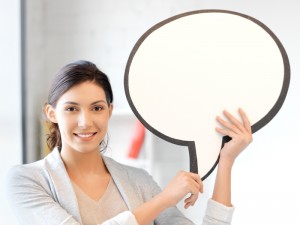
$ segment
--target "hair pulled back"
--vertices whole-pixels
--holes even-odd
[[[81,60],[68,64],[60,69],[54,79],[48,95],[48,102],[44,105],[50,105],[55,109],[57,102],[61,96],[65,93],[71,88],[84,82],[89,81],[93,82],[103,88],[106,98],[108,105],[110,105],[113,101],[113,94],[111,86],[109,79],[106,74],[99,70],[96,65],[88,61]],[[52,151],[53,148],[57,146],[61,148],[61,137],[58,125],[57,123],[52,123],[51,121],[47,121],[49,126],[49,133],[46,138],[48,147]]]

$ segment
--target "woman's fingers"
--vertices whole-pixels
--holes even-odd
[[[217,118],[216,118],[219,123],[224,127],[227,129],[221,129],[221,128],[219,129],[224,131],[222,132],[225,132],[225,130],[232,131],[232,132],[238,134],[242,132],[235,126],[235,125],[230,122],[228,122],[222,119],[221,117],[217,116]],[[228,135],[227,133],[226,135]]]
[[[240,108],[239,111],[239,113],[242,119],[243,123],[244,126],[248,133],[252,133],[251,125],[249,120],[248,117],[247,117],[245,112]]]
[[[194,173],[182,171],[180,172],[180,176],[182,176],[181,181],[180,181],[184,187],[182,188],[185,189],[186,193],[183,194],[185,195],[189,193],[190,193],[193,195],[199,194],[199,192],[203,193],[203,184],[201,179],[199,175]]]
[[[184,200],[185,205],[184,206],[185,210],[186,209],[190,206],[193,206],[197,200],[199,195],[199,192],[195,194],[190,194],[190,196]]]
[[[231,132],[231,131],[227,129],[224,129],[217,127],[215,128],[217,132],[218,132],[224,136],[228,136],[232,138],[234,136],[235,132]]]
[[[222,120],[225,121],[221,124],[224,126],[224,124],[226,128],[230,129],[236,133],[240,133],[244,131],[245,131],[245,129],[242,123],[237,119],[230,113],[227,111],[225,109],[223,113],[226,118],[227,118],[229,122]]]
[[[189,174],[196,183],[196,185],[198,192],[199,192],[203,193],[203,184],[201,178],[198,174],[189,172],[188,174]]]
[[[187,207],[194,204],[198,197],[199,193],[199,192],[203,192],[203,185],[201,179],[199,175],[194,173],[182,171],[181,171],[177,173],[177,174],[167,186],[164,190],[162,194],[167,200],[170,204],[172,206],[176,205],[179,201],[183,199],[189,194],[191,195],[185,200]]]
[[[237,119],[230,113],[228,111],[224,110],[223,115],[229,120],[227,121],[226,121],[220,117],[218,116],[216,117],[217,121],[226,129],[218,128],[217,131],[224,135],[227,135],[231,137],[235,135],[233,134],[251,133],[251,126],[249,121],[245,113],[242,109],[239,109],[239,113],[242,119],[242,122],[241,122]]]
[[[194,173],[187,173],[188,177],[189,175],[191,179],[190,182],[190,192],[189,190],[190,196],[184,200],[185,204],[185,206],[183,207],[188,208],[189,206],[193,206],[197,200],[199,195],[199,193],[203,193],[203,184],[201,179],[199,175]]]

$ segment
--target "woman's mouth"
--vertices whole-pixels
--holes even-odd
[[[98,132],[91,132],[87,133],[75,133],[73,134],[83,140],[89,140],[93,138],[93,136]]]

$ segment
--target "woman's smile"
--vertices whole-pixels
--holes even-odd
[[[98,133],[96,132],[89,132],[87,133],[74,133],[75,136],[84,141],[89,141],[93,139],[93,137]]]

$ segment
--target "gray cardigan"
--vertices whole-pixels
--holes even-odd
[[[43,159],[30,164],[14,166],[10,171],[7,177],[7,191],[8,199],[16,216],[21,224],[36,225],[45,225],[72,224],[77,225],[82,224],[75,193],[61,157],[58,149],[55,149]],[[125,202],[130,210],[134,209],[160,192],[160,188],[146,171],[136,168],[123,165],[110,158],[103,156],[104,162],[110,173]],[[204,220],[205,225],[229,224],[231,220],[233,209],[225,207],[214,202],[210,202]],[[192,225],[193,223],[188,219],[175,207],[171,207],[161,213],[152,224],[159,225]],[[115,220],[110,223],[109,220],[106,224],[126,225],[116,222]]]

